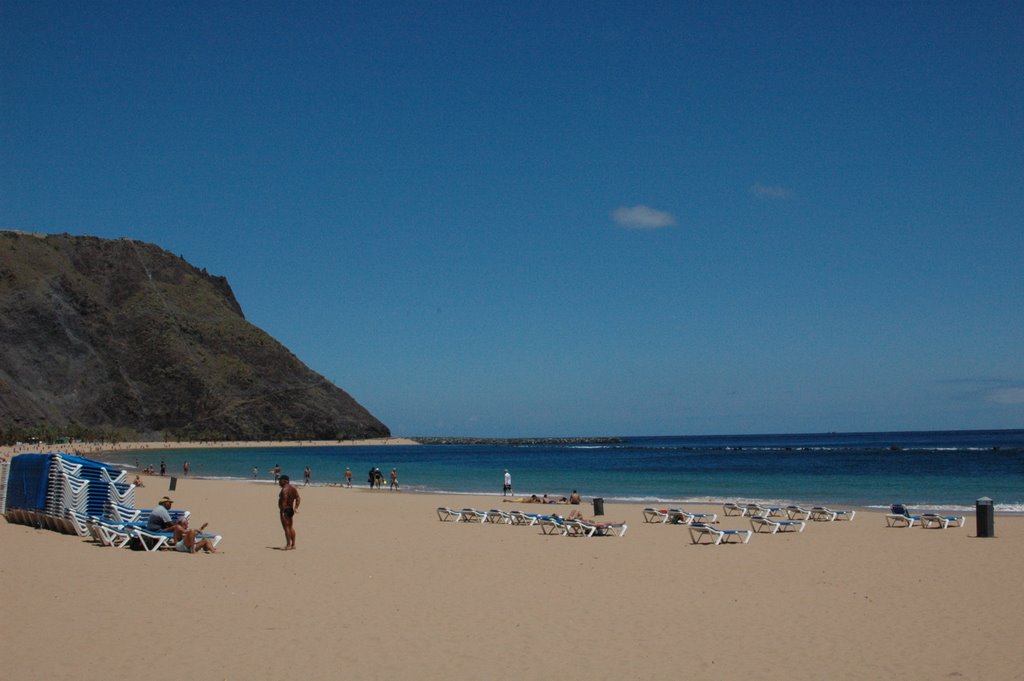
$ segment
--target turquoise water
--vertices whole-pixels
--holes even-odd
[[[1024,430],[939,432],[673,437],[625,437],[619,443],[586,445],[448,445],[160,450],[113,454],[103,457],[128,467],[167,464],[168,475],[181,475],[183,461],[188,460],[194,476],[253,480],[252,467],[259,467],[258,481],[272,482],[271,469],[277,463],[293,480],[301,483],[304,466],[311,466],[314,484],[341,483],[346,465],[352,468],[354,485],[366,486],[368,469],[377,465],[387,476],[392,467],[397,468],[402,489],[426,492],[452,492],[500,496],[504,468],[511,470],[515,495],[546,494],[563,497],[576,488],[585,497],[601,496],[607,500],[657,503],[718,502],[729,500],[883,507],[895,502],[944,510],[972,510],[978,497],[992,497],[998,511],[1024,512]]]

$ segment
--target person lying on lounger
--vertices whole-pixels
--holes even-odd
[[[530,503],[553,504],[565,504],[569,503],[568,498],[563,496],[557,499],[549,497],[545,494],[543,497],[539,497],[535,494],[533,494],[529,497],[504,498],[502,502],[513,503]]]
[[[595,525],[599,527],[603,527],[611,525],[620,525],[624,523],[614,523],[589,519],[585,518],[578,509],[573,509],[565,518],[569,520],[579,520],[591,525]]]
[[[208,526],[206,522],[197,530],[186,530],[182,532],[179,539],[177,530],[175,533],[176,537],[175,549],[182,552],[189,553],[197,553],[201,551],[205,551],[209,553],[217,553],[211,538],[197,539],[198,535]]]

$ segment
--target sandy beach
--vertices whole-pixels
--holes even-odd
[[[273,679],[296,675],[306,679],[493,679],[566,675],[587,679],[1024,679],[1024,649],[1019,645],[1024,603],[1019,581],[1024,555],[1024,518],[996,516],[996,538],[976,539],[973,517],[959,530],[888,529],[882,514],[860,511],[852,523],[811,523],[803,534],[755,535],[747,545],[693,546],[684,527],[644,523],[641,506],[609,504],[604,519],[629,522],[625,537],[579,538],[542,535],[536,527],[439,522],[436,506],[538,510],[535,504],[500,504],[497,497],[429,495],[324,486],[300,488],[303,503],[296,517],[297,551],[284,551],[273,483],[179,479],[173,496],[178,507],[224,536],[220,555],[153,554],[100,547],[81,538],[0,522],[0,649],[7,679]],[[137,506],[149,507],[168,491],[167,479],[149,478],[137,494]],[[747,528],[746,518],[721,518],[723,527]]]

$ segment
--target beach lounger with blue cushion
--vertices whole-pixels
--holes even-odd
[[[173,548],[174,544],[173,539],[174,536],[172,532],[166,532],[152,531],[139,527],[129,528],[129,532],[132,537],[139,539],[144,549],[149,552],[155,552],[164,548]],[[222,536],[208,533],[198,533],[195,540],[210,539],[214,549],[221,542]]]
[[[649,507],[643,509],[644,519],[646,523],[663,523],[667,522],[670,513],[678,509],[658,509]]]
[[[946,516],[934,513],[925,513],[921,515],[921,528],[945,529],[949,527],[963,527],[965,516]]]
[[[90,529],[90,517],[72,509],[67,509],[66,514],[67,518],[70,522],[76,534],[82,537],[94,537],[94,533]]]
[[[788,505],[785,510],[789,520],[808,520],[811,514],[811,510],[798,505]]]
[[[782,515],[784,509],[780,507],[766,507],[757,503],[750,503],[745,506],[745,514],[748,516],[755,516],[772,517]]]
[[[737,542],[747,543],[754,532],[750,530],[730,529],[721,529],[709,525],[698,523],[694,523],[688,526],[692,543],[699,544],[704,537],[709,538],[709,544],[720,545],[718,544]]]
[[[138,509],[116,503],[109,503],[106,507],[107,518],[113,522],[130,523],[146,523],[153,509]],[[179,509],[170,509],[168,513],[172,521],[176,523],[180,522],[190,517],[190,511]]]
[[[672,524],[678,524],[687,525],[695,522],[707,524],[712,524],[718,522],[718,516],[714,513],[694,513],[688,512],[682,509],[671,509],[667,521]]]
[[[723,504],[723,511],[726,516],[745,516],[747,511],[745,507],[733,502],[727,502]]]
[[[579,533],[586,537],[601,536],[623,536],[628,528],[627,524],[623,522],[600,522],[584,519],[570,519],[565,521],[568,529],[568,534],[574,534]]]
[[[856,510],[839,510],[821,506],[816,506],[811,509],[809,519],[815,521],[824,521],[828,522],[840,520],[852,521],[856,513]]]
[[[132,537],[130,530],[123,524],[112,523],[101,519],[92,519],[92,525],[96,532],[95,536],[99,543],[105,546],[109,546],[115,548],[123,548],[127,547]]]
[[[904,527],[909,528],[922,519],[920,515],[914,515],[910,513],[908,508],[903,504],[892,504],[890,507],[890,513],[886,515],[886,523],[888,527]]]
[[[538,517],[538,523],[543,534],[558,534],[564,536],[567,534],[568,530],[565,519],[556,515],[544,515]]]
[[[767,532],[773,534],[781,532],[803,532],[806,524],[804,521],[794,520],[777,520],[764,516],[755,515],[750,517],[751,527],[755,533]]]

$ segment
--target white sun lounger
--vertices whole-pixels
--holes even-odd
[[[725,516],[745,516],[747,511],[745,507],[733,502],[727,502],[723,504],[723,509]]]
[[[753,516],[772,517],[782,515],[784,509],[780,507],[766,507],[756,503],[748,503],[745,508],[745,514],[748,516]]]
[[[933,513],[925,513],[921,515],[921,528],[945,529],[949,527],[963,527],[965,516],[945,516]]]
[[[511,524],[511,517],[510,513],[497,509],[490,509],[485,514],[485,522],[489,522],[495,524]]]
[[[138,538],[146,551],[151,552],[155,552],[165,548],[172,548],[174,545],[172,532],[151,531],[143,528],[136,527],[134,528],[129,528],[130,535],[134,538]],[[222,536],[208,533],[198,533],[195,540],[210,539],[214,549],[221,542]]]
[[[667,523],[687,525],[695,522],[707,524],[717,523],[718,519],[717,513],[694,513],[688,512],[682,509],[671,509],[667,521]]]
[[[811,510],[797,505],[788,505],[785,510],[789,520],[808,520],[811,514]]]
[[[516,510],[509,512],[511,525],[522,525],[531,526],[537,523],[539,516],[535,514],[531,514]]]
[[[552,515],[550,516],[546,515],[538,517],[538,523],[541,529],[542,533],[551,535],[556,534],[564,536],[568,533],[567,521],[559,516]]]
[[[444,522],[448,521],[457,522],[461,519],[461,512],[448,507],[437,507],[437,514],[440,521]]]
[[[90,517],[72,509],[67,509],[66,514],[67,518],[70,522],[72,527],[77,535],[83,537],[95,537],[95,534],[91,531],[90,524]]]
[[[95,530],[94,536],[101,545],[117,548],[123,548],[127,547],[132,537],[130,530],[126,525],[108,522],[100,519],[92,519],[91,527]]]
[[[836,510],[821,506],[816,506],[811,509],[809,519],[815,521],[830,521],[843,520],[852,521],[856,513],[856,510]]]
[[[804,521],[794,520],[776,520],[763,516],[754,515],[750,517],[751,526],[754,532],[759,533],[764,532],[774,534],[781,532],[795,532],[800,533],[804,531],[806,524]]]
[[[708,538],[710,543],[716,545],[724,543],[731,543],[735,540],[744,543],[748,542],[753,533],[751,530],[729,529],[720,529],[709,525],[698,523],[694,523],[688,527],[692,543],[699,544],[704,537]]]
[[[487,519],[487,513],[473,508],[463,508],[460,512],[459,520],[466,522],[475,522],[484,523]]]
[[[644,519],[646,523],[666,523],[671,512],[678,510],[679,509],[658,509],[649,507],[643,509]]]
[[[890,507],[890,513],[886,515],[886,523],[888,527],[904,527],[909,528],[914,526],[915,522],[919,522],[923,519],[920,515],[911,514],[908,509],[904,504],[892,504]]]
[[[600,522],[584,519],[568,519],[564,521],[566,528],[566,534],[571,535],[580,535],[588,537],[599,536],[623,536],[628,528],[627,523],[610,523]]]

